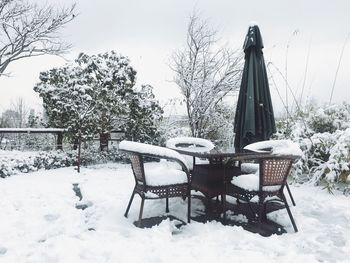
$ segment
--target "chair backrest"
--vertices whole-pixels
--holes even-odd
[[[133,172],[135,180],[138,183],[144,184],[146,183],[145,178],[144,168],[143,163],[143,159],[141,155],[136,153],[129,153],[129,159],[130,159]]]
[[[188,166],[186,162],[182,156],[177,152],[171,149],[163,147],[142,143],[123,140],[119,145],[119,150],[128,154],[130,159],[132,168],[136,183],[140,183],[146,186],[146,179],[144,167],[144,163],[143,161],[145,157],[155,159],[162,159],[174,161],[180,165],[183,171],[189,174],[188,170]]]
[[[282,189],[285,184],[293,163],[297,156],[272,156],[270,157],[265,157],[260,159],[260,178],[259,183],[260,181],[259,189],[261,190],[268,186],[281,186]]]
[[[175,137],[177,138],[172,138],[166,141],[166,147],[173,149],[180,149],[178,150],[184,149],[189,150],[195,152],[207,152],[215,148],[215,145],[210,141],[205,139],[193,137]],[[193,170],[194,160],[198,160],[198,159],[191,156],[185,155],[183,155],[183,157],[186,161],[190,171],[192,171]]]
[[[166,147],[176,149],[180,149],[193,147],[193,151],[198,152],[204,152],[212,150],[215,146],[211,141],[205,139],[192,137],[175,137],[177,138],[172,138],[167,141],[166,143]]]

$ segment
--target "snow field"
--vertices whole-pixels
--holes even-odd
[[[285,210],[274,212],[268,216],[284,226],[289,233],[278,236],[263,237],[249,232],[240,227],[225,226],[218,222],[200,223],[194,221],[178,230],[171,221],[165,220],[158,226],[147,229],[136,228],[133,223],[138,217],[140,198],[136,195],[127,219],[123,216],[134,185],[130,164],[106,164],[83,168],[80,175],[71,167],[12,176],[0,180],[1,206],[0,243],[0,262],[127,262],[234,262],[249,262],[256,260],[263,262],[349,262],[350,254],[350,219],[349,198],[339,194],[331,195],[319,188],[304,185],[297,187],[291,186],[297,205],[292,211],[299,229],[299,233],[294,233],[287,214]],[[143,217],[157,216],[165,213],[165,200],[146,200]],[[180,198],[170,199],[170,214],[184,220],[186,219],[186,202]],[[197,198],[192,201],[192,215],[200,212],[205,208]],[[84,199],[80,202],[73,190],[73,183],[78,183]],[[75,209],[77,202],[89,205],[85,210]],[[236,220],[242,220],[242,216],[238,215]]]

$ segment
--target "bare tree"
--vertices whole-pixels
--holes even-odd
[[[186,105],[190,128],[193,136],[198,137],[203,137],[206,128],[210,122],[210,118],[217,104],[221,102],[225,96],[239,87],[241,69],[242,55],[238,52],[225,47],[218,47],[217,31],[210,28],[208,22],[200,19],[195,12],[190,18],[187,33],[186,45],[183,49],[175,51],[171,59],[171,68],[176,74],[174,81],[178,86],[184,98]]]
[[[70,49],[71,45],[62,42],[60,38],[59,31],[65,25],[69,22],[74,19],[75,4],[70,7],[58,9],[53,6],[48,5],[40,7],[38,5],[30,3],[25,0],[0,0],[0,76],[4,75],[6,69],[11,62],[28,57],[39,56],[47,54],[60,55],[64,53]]]

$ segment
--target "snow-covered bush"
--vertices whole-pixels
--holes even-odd
[[[295,167],[296,170],[294,179],[299,182],[305,182],[307,181],[316,185],[324,185],[330,192],[334,189],[341,189],[348,194],[350,190],[350,104],[343,103],[343,104],[334,105],[327,107],[318,107],[312,106],[301,112],[294,114],[291,118],[278,121],[277,126],[277,131],[276,138],[288,138],[299,143],[304,153],[302,158]]]
[[[116,150],[102,151],[98,149],[94,148],[90,148],[83,151],[81,155],[81,165],[87,165],[103,163],[110,162],[116,162],[122,160],[121,154]]]
[[[2,151],[2,154],[0,156],[0,177],[4,177],[19,173],[21,172],[26,173],[38,170],[39,169],[51,169],[73,165],[75,161],[75,157],[71,153],[67,153],[62,151],[36,152],[24,152],[22,153],[18,151]]]
[[[11,151],[0,151],[0,177],[5,177],[20,173],[26,173],[36,171],[39,169],[54,169],[62,167],[66,167],[76,165],[77,161],[77,151],[64,151],[56,150],[54,151],[27,152]],[[82,152],[81,159],[81,165],[87,165],[121,160],[120,154],[116,150],[112,151],[104,151],[102,152],[97,149],[87,149]]]

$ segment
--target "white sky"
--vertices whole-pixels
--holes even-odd
[[[325,1],[321,0],[287,0],[243,1],[221,0],[212,1],[208,0],[175,0],[130,0],[126,1],[116,0],[76,0],[79,16],[67,26],[63,32],[64,39],[74,45],[72,52],[67,55],[67,59],[74,59],[80,51],[92,54],[113,50],[129,57],[138,74],[138,84],[151,84],[158,99],[163,102],[168,99],[180,96],[176,86],[171,82],[173,75],[167,64],[173,51],[183,46],[190,14],[195,8],[199,10],[203,18],[209,18],[212,26],[218,28],[221,40],[235,48],[241,49],[250,21],[258,21],[265,47],[264,52],[266,62],[272,62],[285,74],[287,42],[291,43],[288,50],[288,80],[293,91],[299,96],[304,77],[308,49],[310,44],[310,57],[305,82],[304,100],[311,97],[321,102],[328,102],[342,47],[347,35],[350,31],[350,1],[346,0]],[[39,109],[41,101],[33,90],[33,86],[38,80],[38,72],[62,65],[66,62],[60,58],[48,56],[49,57],[31,58],[14,63],[8,69],[12,74],[11,78],[0,77],[1,94],[0,99],[0,112],[10,107],[11,102],[21,95],[31,107]],[[348,73],[350,66],[350,43],[346,44],[338,75],[332,102],[350,101],[350,77]],[[275,87],[270,85],[275,111],[282,112],[282,104]],[[285,101],[285,86],[279,74],[274,71],[274,78],[278,86],[278,91]],[[41,3],[54,3],[61,6],[74,2],[70,0],[31,0]],[[293,99],[289,93],[288,103],[291,104]],[[298,34],[292,35],[296,29]]]

